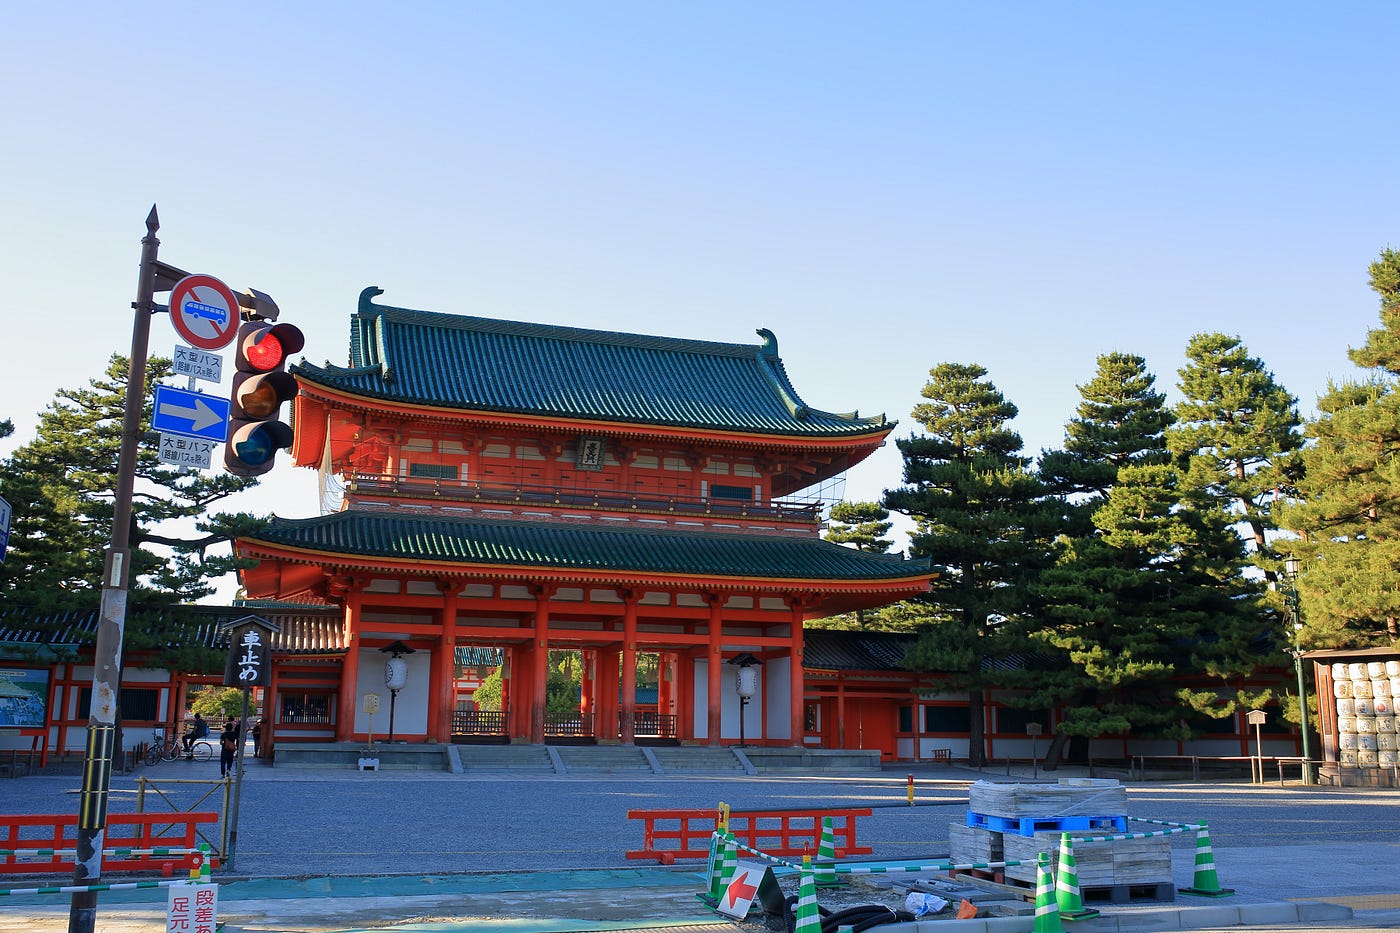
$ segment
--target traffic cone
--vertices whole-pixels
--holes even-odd
[[[1235,889],[1224,889],[1220,887],[1213,856],[1213,851],[1206,821],[1202,820],[1198,825],[1196,841],[1195,867],[1192,887],[1180,889],[1180,893],[1197,896],[1210,897],[1221,897],[1233,895]]]
[[[1043,851],[1038,857],[1035,905],[1032,933],[1062,933],[1063,929],[1058,910],[1050,868],[1050,855]]]
[[[717,899],[726,890],[736,874],[738,857],[737,842],[732,833],[726,831],[723,840],[722,856],[717,893]]]
[[[1069,921],[1088,919],[1099,916],[1099,911],[1085,908],[1082,898],[1078,879],[1072,840],[1068,833],[1062,833],[1060,850],[1058,860],[1058,868],[1055,875],[1055,896],[1060,918]]]
[[[821,821],[821,829],[817,855],[819,861],[834,861],[836,857],[835,839],[831,816],[822,816]]]
[[[800,875],[798,900],[795,911],[795,925],[793,933],[821,933],[822,925],[817,900],[815,876],[811,868],[811,856],[804,856]]]

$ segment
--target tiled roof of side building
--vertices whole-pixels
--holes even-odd
[[[919,639],[915,634],[808,628],[804,634],[803,657],[804,667],[813,670],[844,671],[883,671],[900,669],[906,650]]]
[[[140,625],[147,635],[160,634],[169,647],[194,646],[224,650],[229,646],[227,624],[256,613],[277,627],[269,636],[273,651],[295,654],[315,654],[342,650],[342,616],[339,607],[259,601],[259,605],[212,606],[208,605],[177,605],[163,611],[155,618],[129,619],[128,624]],[[41,613],[22,607],[7,607],[0,611],[0,656],[6,646],[34,646],[79,645],[91,643],[96,635],[98,610],[58,613]]]
[[[241,539],[326,553],[452,563],[519,566],[566,570],[845,581],[902,580],[929,574],[928,560],[907,560],[897,555],[870,554],[813,537],[611,526],[542,521],[449,519],[352,509],[308,519],[273,519],[257,533]]]
[[[762,344],[747,345],[630,334],[427,312],[377,305],[371,300],[383,290],[370,288],[361,293],[358,314],[352,319],[349,367],[299,362],[292,371],[310,383],[364,397],[401,403],[625,423],[817,438],[855,437],[886,434],[896,425],[882,414],[870,417],[827,412],[806,406],[789,381],[771,332],[761,329]]]

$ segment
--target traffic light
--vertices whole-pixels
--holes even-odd
[[[296,379],[283,368],[288,357],[304,347],[304,338],[299,328],[286,323],[270,324],[265,321],[252,321],[240,326],[235,343],[235,371],[231,392],[230,430],[225,455],[225,467],[232,474],[244,477],[260,475],[271,469],[277,450],[289,447],[293,439],[293,428],[278,419],[281,404],[294,398],[298,391]]]

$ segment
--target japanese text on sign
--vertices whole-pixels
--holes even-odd
[[[175,344],[172,360],[172,368],[175,373],[189,376],[201,380],[219,383],[222,377],[222,358],[219,354],[190,347],[180,344]]]
[[[189,468],[202,469],[210,468],[212,461],[212,451],[216,442],[161,432],[159,453],[161,462]]]
[[[244,630],[241,641],[243,652],[237,663],[239,667],[238,680],[246,682],[254,682],[258,680],[262,662],[260,650],[262,643],[261,637],[257,629],[249,628]]]
[[[218,884],[178,884],[169,887],[167,907],[167,933],[215,933],[217,922]]]

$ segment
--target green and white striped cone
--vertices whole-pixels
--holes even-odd
[[[822,816],[820,826],[820,835],[817,854],[819,861],[834,861],[836,857],[835,839],[831,816]]]
[[[821,919],[817,899],[815,875],[812,870],[810,856],[804,856],[800,875],[798,900],[794,914],[795,918],[794,933],[821,933]]]
[[[1062,920],[1076,920],[1089,919],[1099,916],[1099,910],[1085,909],[1079,884],[1072,840],[1068,833],[1062,833],[1057,870],[1055,874],[1055,897],[1059,914]]]
[[[1195,855],[1195,867],[1192,887],[1180,889],[1180,893],[1197,896],[1210,897],[1221,897],[1233,895],[1235,889],[1224,889],[1220,887],[1213,856],[1213,851],[1206,821],[1202,820],[1198,824]]]
[[[737,872],[738,853],[736,840],[733,834],[726,830],[722,843],[722,857],[717,897],[721,896],[728,887]]]
[[[1041,852],[1037,862],[1037,879],[1034,917],[1032,933],[1062,933],[1063,929],[1055,897],[1054,885],[1051,874],[1049,853]]]

